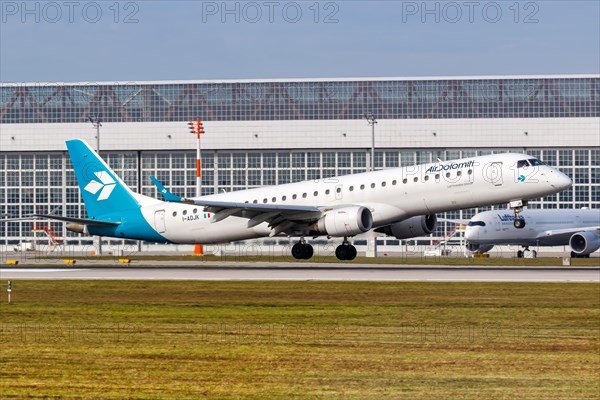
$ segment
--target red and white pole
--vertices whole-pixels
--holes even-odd
[[[196,197],[201,197],[202,194],[201,191],[201,134],[205,134],[204,130],[203,125],[201,120],[195,120],[188,123],[190,127],[190,132],[196,135],[197,139],[196,167]],[[203,246],[200,244],[196,244],[194,250],[194,255],[203,255]]]

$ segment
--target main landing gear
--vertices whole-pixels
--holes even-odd
[[[293,246],[291,251],[292,255],[295,259],[310,259],[313,255],[313,248],[310,244],[306,243],[305,239],[303,238],[297,243]]]
[[[306,242],[306,241],[303,237],[299,242],[293,245],[291,251],[292,256],[296,259],[310,259],[313,255],[314,251],[312,246]],[[339,260],[343,260],[348,261],[355,259],[357,255],[357,251],[355,247],[348,242],[347,238],[344,238],[343,243],[337,247],[335,252],[336,256]]]
[[[339,260],[345,260],[349,261],[355,259],[357,254],[357,251],[355,247],[348,242],[346,237],[344,237],[344,240],[342,244],[337,247],[335,252],[336,256]]]
[[[528,258],[536,258],[537,256],[537,251],[535,250],[529,250],[529,247],[524,247],[524,249],[522,250],[517,251],[517,258],[523,258],[528,254],[526,253],[531,251],[531,253]]]

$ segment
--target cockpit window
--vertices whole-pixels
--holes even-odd
[[[537,166],[544,165],[544,163],[538,159],[533,158],[528,160],[531,165],[533,166]]]
[[[468,226],[486,226],[485,222],[481,221],[469,221]]]
[[[524,160],[519,160],[517,163],[517,168],[522,168],[532,166],[537,166],[544,165],[544,163],[537,159],[533,158],[532,159]]]

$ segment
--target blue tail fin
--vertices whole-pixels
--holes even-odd
[[[123,211],[130,211],[141,207],[132,192],[123,182],[85,141],[79,140],[68,140],[66,144],[77,180],[89,218],[102,220],[104,216],[111,216],[110,221],[116,216],[123,215]]]

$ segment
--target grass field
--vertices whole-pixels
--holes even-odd
[[[122,398],[317,399],[599,399],[600,387],[600,284],[299,282],[13,281],[12,304],[6,305],[6,281],[1,281],[0,330],[0,398]]]

